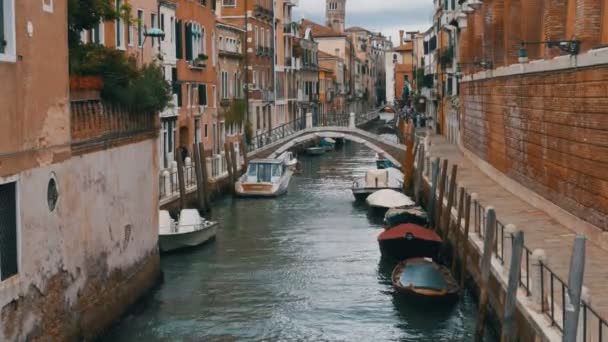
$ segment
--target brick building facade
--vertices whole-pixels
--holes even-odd
[[[484,70],[474,63],[463,65],[464,77],[461,84],[461,144],[468,150],[501,172],[541,195],[572,214],[604,230],[608,230],[608,197],[605,190],[608,186],[608,175],[604,171],[607,163],[608,141],[606,137],[608,129],[608,49],[601,47],[608,43],[606,17],[608,10],[608,2],[599,0],[544,1],[493,0],[484,2],[480,8],[469,12],[465,27],[461,27],[460,40],[460,59],[467,62],[490,60],[494,67]],[[574,37],[581,41],[580,53],[569,55],[554,44],[535,43],[547,40],[565,41]],[[523,45],[530,62],[517,64],[521,41],[531,43]]]

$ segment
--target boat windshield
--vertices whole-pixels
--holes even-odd
[[[248,172],[247,173],[248,177],[256,177],[257,175],[257,164],[250,164],[248,168]]]
[[[419,288],[423,288],[441,291],[447,287],[447,284],[440,271],[432,264],[425,264],[415,264],[407,265],[400,279],[401,284],[406,287],[413,286]]]
[[[272,165],[272,177],[281,177],[282,175],[283,169],[283,165],[281,164],[276,164]]]
[[[271,169],[272,165],[270,164],[258,164],[257,167],[258,167],[257,180],[259,182],[271,182]]]

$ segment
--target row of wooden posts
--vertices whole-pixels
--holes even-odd
[[[448,159],[444,160],[440,171],[440,161],[437,157],[431,164],[430,194],[426,207],[430,227],[434,228],[446,243],[452,239],[451,272],[455,275],[458,264],[456,260],[460,260],[459,278],[460,288],[464,289],[467,260],[469,256],[469,232],[471,208],[471,201],[477,199],[477,194],[468,194],[464,187],[460,187],[456,221],[452,223],[452,210],[456,196],[456,184],[458,165],[452,165],[447,192],[447,202],[444,209],[444,199],[448,168]],[[585,237],[578,236],[575,241],[574,250],[571,261],[567,295],[569,299],[565,312],[563,332],[563,341],[576,342],[580,307],[585,254]],[[522,252],[524,248],[524,234],[521,230],[515,231],[514,226],[508,225],[513,227],[510,263],[502,323],[501,341],[516,341],[518,336],[514,322],[514,315],[521,272]],[[406,146],[403,168],[404,172],[404,193],[411,194],[419,205],[422,205],[422,187],[424,180],[425,144],[415,137],[414,126],[411,121],[401,125],[403,139]],[[480,267],[479,290],[480,288],[478,315],[475,332],[475,341],[482,341],[486,319],[488,300],[488,287],[492,254],[495,241],[496,225],[496,211],[491,207],[487,207],[486,212],[483,252]],[[464,234],[460,235],[463,217],[464,219]],[[413,164],[415,159],[417,167]]]
[[[206,160],[204,153],[205,150],[203,141],[199,143],[194,143],[192,147],[193,160],[195,169],[197,188],[197,204],[200,210],[206,211],[210,211],[211,207],[211,202],[209,184],[209,177],[207,168],[204,161]],[[234,184],[239,177],[239,164],[234,145],[239,144],[240,150],[243,156],[244,162],[243,168],[240,169],[242,171],[246,170],[248,163],[246,146],[242,138],[239,142],[225,143],[224,148],[227,167],[229,180],[229,184],[228,189],[229,193],[234,193]],[[179,149],[176,149],[175,154],[178,166],[178,179],[179,187],[180,209],[186,208],[186,192],[184,176],[184,162],[180,155]]]

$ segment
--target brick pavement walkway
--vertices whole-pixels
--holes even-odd
[[[431,140],[430,153],[431,160],[437,158],[449,160],[449,171],[452,164],[458,164],[457,182],[459,186],[465,187],[468,193],[477,193],[479,203],[484,207],[491,206],[495,208],[498,220],[505,224],[515,224],[524,234],[526,247],[531,251],[538,249],[544,249],[546,253],[548,266],[562,279],[567,282],[570,260],[574,239],[576,235],[574,231],[561,224],[545,212],[534,207],[493,180],[475,165],[473,161],[463,154],[456,145],[449,143],[443,136],[432,136]],[[608,317],[608,251],[601,248],[589,239],[586,245],[586,261],[584,279],[584,284],[589,290],[591,297],[591,307],[604,317]],[[588,324],[588,329],[597,333],[599,328],[597,321]],[[607,336],[608,326],[603,326],[602,333]]]

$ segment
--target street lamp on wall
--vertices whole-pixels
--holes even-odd
[[[521,41],[518,55],[518,59],[519,63],[528,63],[528,54],[526,48],[527,45],[540,45],[544,44],[548,48],[558,48],[564,52],[568,53],[570,55],[575,55],[579,54],[581,41],[579,40],[557,40],[553,41],[547,41],[531,42]]]

